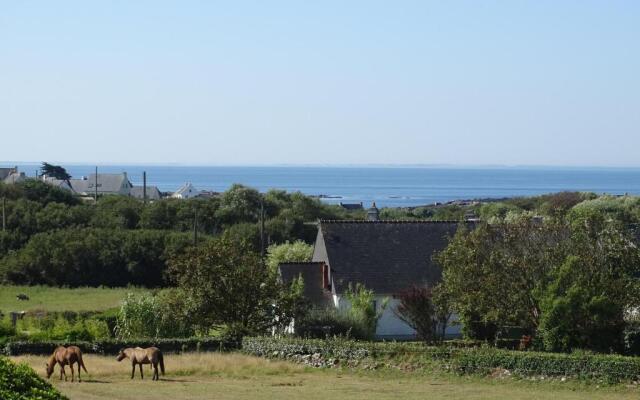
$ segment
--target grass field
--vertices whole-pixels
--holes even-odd
[[[73,289],[42,286],[17,286],[1,285],[0,290],[0,312],[14,311],[44,310],[49,311],[100,311],[120,306],[120,302],[128,292],[139,292],[145,289],[131,288],[90,288],[86,287]],[[16,299],[17,294],[26,294],[30,298],[27,302]]]
[[[56,378],[57,369],[50,381],[71,399],[236,399],[336,399],[400,399],[404,400],[417,399],[469,399],[473,400],[486,399],[551,399],[556,400],[585,399],[636,399],[640,394],[640,389],[623,386],[600,388],[572,382],[534,383],[508,379],[504,380],[487,378],[446,376],[394,371],[378,371],[358,372],[334,370],[319,370],[283,362],[276,362],[238,354],[194,353],[179,355],[169,355],[165,357],[167,373],[159,382],[151,381],[149,367],[145,368],[145,380],[130,380],[130,365],[125,361],[119,363],[112,357],[85,355],[85,363],[90,373],[82,383],[61,382]],[[24,356],[12,358],[16,361],[26,362],[43,375],[45,357]]]

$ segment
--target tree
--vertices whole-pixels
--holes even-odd
[[[601,218],[583,220],[573,225],[568,255],[564,261],[552,274],[552,279],[544,294],[541,304],[542,317],[539,329],[544,348],[549,351],[570,351],[579,347],[603,352],[622,351],[624,344],[625,312],[639,306],[637,277],[640,272],[640,254],[632,239],[612,221],[606,221]]]
[[[276,272],[279,264],[284,262],[309,261],[311,260],[313,253],[313,246],[301,241],[296,241],[292,243],[287,242],[283,244],[269,246],[267,250],[267,265],[272,272]]]
[[[170,270],[177,285],[187,297],[186,303],[190,307],[189,311],[199,330],[206,332],[214,328],[225,328],[231,331],[231,335],[237,338],[245,334],[266,333],[276,322],[276,315],[288,315],[283,311],[277,309],[279,297],[286,292],[285,288],[281,288],[276,279],[261,262],[259,255],[245,242],[237,242],[226,234],[203,245],[191,249],[183,256],[172,259],[170,263]],[[285,324],[288,322],[281,319],[276,323]]]
[[[425,342],[430,343],[434,341],[436,337],[436,330],[438,323],[431,289],[423,286],[412,286],[396,295],[399,303],[394,310],[395,315],[409,326],[415,330],[418,337]]]
[[[568,231],[565,226],[549,222],[540,222],[527,218],[520,218],[509,222],[499,222],[495,224],[482,224],[470,231],[462,227],[450,242],[447,248],[436,257],[443,270],[444,288],[451,297],[452,306],[459,315],[466,326],[471,328],[475,323],[488,324],[495,324],[499,326],[516,325],[534,332],[539,323],[541,311],[540,304],[542,293],[549,281],[552,268],[562,262]]]
[[[60,180],[67,181],[72,177],[68,173],[64,167],[50,164],[46,162],[43,162],[41,168],[42,174]]]

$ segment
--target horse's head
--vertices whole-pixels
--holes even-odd
[[[51,362],[47,363],[45,363],[45,368],[47,378],[48,380],[53,373],[55,364],[56,363]]]
[[[125,349],[121,349],[118,354],[117,359],[119,362],[126,358],[127,356],[124,350]]]

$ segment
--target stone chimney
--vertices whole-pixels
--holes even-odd
[[[372,204],[372,207],[367,210],[367,220],[370,221],[379,221],[379,211],[374,201]]]

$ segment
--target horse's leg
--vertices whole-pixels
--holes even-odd
[[[81,382],[81,369],[80,362],[77,363],[78,373],[78,382]]]
[[[158,380],[158,367],[156,362],[152,362],[151,365],[153,369],[153,376],[152,380]]]
[[[73,363],[69,363],[70,368],[72,376],[71,382],[74,382],[74,370]]]
[[[141,379],[145,379],[143,377],[143,366],[141,362],[139,365],[139,367],[141,378]]]
[[[135,373],[135,371],[136,365],[134,361],[132,361],[132,368],[131,379],[134,379]]]
[[[61,374],[64,375],[64,380],[67,381],[67,378],[64,364],[60,364],[61,366]]]

